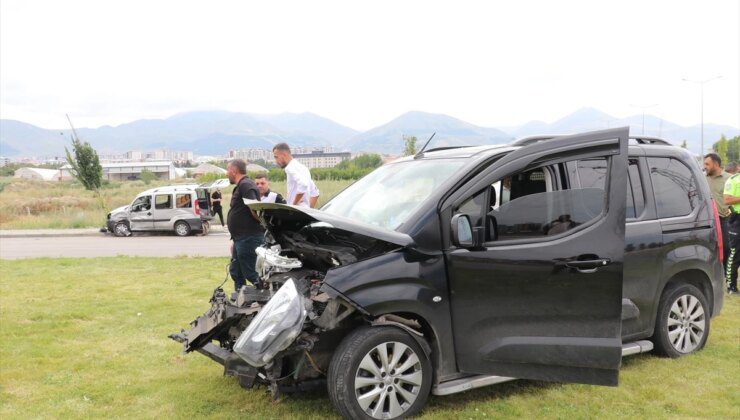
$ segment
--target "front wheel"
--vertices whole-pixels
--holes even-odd
[[[120,237],[127,237],[132,235],[131,231],[127,223],[123,222],[119,222],[115,224],[113,231],[114,235]]]
[[[429,359],[419,344],[407,332],[395,327],[369,327],[359,329],[349,334],[335,351],[328,370],[328,393],[334,405],[343,417],[355,419],[392,419],[411,416],[419,412],[426,402],[431,388],[432,368]]]
[[[695,286],[688,284],[683,284],[665,290],[661,297],[653,339],[656,351],[662,355],[674,358],[695,352],[704,347],[708,337],[710,326],[710,310],[704,294]]]

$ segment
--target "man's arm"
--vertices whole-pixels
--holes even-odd
[[[290,204],[296,205],[301,202],[302,199],[304,195],[304,193],[300,192],[302,193],[297,193],[294,199],[294,202]]]
[[[241,184],[245,187],[241,192],[242,197],[245,198],[257,201],[260,201],[259,193],[257,189],[248,188],[245,184]],[[251,214],[254,219],[260,224],[260,220],[255,212],[249,208]]]
[[[311,196],[309,202],[310,200],[310,207],[312,208],[316,208],[316,205],[318,201],[319,196]]]
[[[287,203],[286,199],[281,195],[282,194],[276,193],[276,198],[275,202],[281,204],[287,204]]]
[[[740,196],[736,196],[730,195],[725,194],[723,197],[724,197],[724,204],[727,205],[732,205],[739,204],[740,202]]]

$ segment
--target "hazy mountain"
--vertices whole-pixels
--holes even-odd
[[[393,154],[402,152],[404,147],[403,135],[415,135],[418,140],[418,147],[422,146],[435,131],[437,133],[429,147],[435,147],[459,145],[476,145],[502,143],[511,140],[511,136],[497,129],[480,127],[446,115],[413,111],[404,114],[385,124],[367,131],[354,137],[346,144],[346,148],[355,151],[372,151]]]
[[[33,125],[14,120],[0,120],[0,155],[5,156],[37,156],[53,150],[53,154],[61,156],[64,152],[64,145],[70,144],[69,137],[64,135],[58,130],[49,130],[37,127]]]
[[[135,149],[147,150],[163,148],[190,150],[206,154],[224,154],[230,149],[256,147],[270,148],[274,144],[284,141],[297,146],[320,146],[351,138],[356,131],[314,114],[284,114],[266,116],[220,111],[199,111],[178,114],[165,119],[150,119],[138,120],[117,126],[104,126],[97,128],[80,128],[76,131],[82,139],[89,142],[101,153],[123,152]],[[14,156],[50,156],[63,154],[63,146],[69,144],[69,130],[48,130],[12,120],[2,120],[0,134],[3,155]]]
[[[281,131],[295,137],[302,136],[317,139],[322,139],[330,144],[341,144],[346,143],[349,139],[358,134],[358,131],[339,124],[331,120],[309,112],[299,114],[291,113],[285,113],[274,115],[265,115],[251,114],[256,118],[266,122]]]
[[[532,121],[509,130],[516,138],[541,134],[567,134],[618,127],[629,126],[631,135],[642,135],[660,137],[677,145],[686,139],[689,150],[695,153],[700,153],[701,125],[685,127],[649,114],[645,114],[643,131],[643,115],[639,114],[623,118],[617,118],[593,108],[582,108],[552,123],[546,123],[539,121]],[[718,140],[722,134],[729,138],[740,135],[740,129],[729,126],[705,123],[704,127],[705,149],[710,148],[712,143]]]
[[[332,145],[339,150],[365,151],[395,154],[402,152],[404,134],[417,136],[421,147],[433,132],[437,133],[430,147],[505,143],[515,138],[543,134],[566,134],[628,125],[632,134],[643,134],[643,115],[639,114],[620,119],[593,108],[582,108],[554,122],[533,121],[504,130],[482,127],[445,115],[414,111],[406,113],[382,125],[361,133],[313,113],[266,115],[217,111],[202,111],[181,113],[168,118],[139,120],[113,127],[78,128],[81,139],[88,141],[101,153],[108,153],[165,148],[176,150],[193,150],[196,154],[221,155],[231,149],[257,147],[269,149],[276,143],[284,141],[294,146],[317,146]],[[0,156],[63,156],[65,146],[70,144],[69,129],[53,130],[45,129],[15,120],[0,120]],[[644,118],[644,135],[663,137],[677,145],[686,139],[690,150],[699,154],[700,126],[684,127],[666,120],[647,114]],[[723,134],[729,138],[740,134],[739,128],[708,123],[704,125],[705,150]]]

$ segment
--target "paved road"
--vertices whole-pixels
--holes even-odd
[[[136,236],[125,238],[121,238],[103,234],[96,236],[33,237],[0,237],[0,259],[11,259],[45,257],[102,257],[123,255],[130,256],[172,257],[179,256],[228,256],[229,244],[229,235],[224,232],[213,232],[206,236],[199,236],[181,237],[160,235],[152,236]]]

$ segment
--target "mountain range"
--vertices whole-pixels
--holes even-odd
[[[101,154],[124,152],[130,150],[152,150],[157,149],[190,150],[199,155],[221,155],[232,149],[249,148],[269,149],[278,142],[286,142],[293,146],[309,147],[331,145],[335,150],[362,151],[397,154],[404,148],[403,135],[416,135],[422,145],[432,133],[437,132],[430,147],[505,143],[517,138],[539,134],[565,134],[630,125],[631,133],[662,137],[676,144],[686,140],[690,150],[699,154],[701,131],[698,125],[687,127],[650,115],[644,115],[644,134],[642,114],[619,119],[594,108],[582,108],[554,122],[532,121],[519,126],[496,128],[482,127],[446,115],[415,111],[408,112],[380,126],[360,132],[313,113],[288,113],[268,115],[219,111],[198,111],[182,113],[163,119],[143,119],[120,125],[76,129],[80,138],[91,143]],[[63,155],[65,145],[70,145],[70,129],[46,129],[16,120],[2,119],[0,123],[0,155],[10,157],[47,157]],[[727,138],[740,135],[740,129],[730,126],[704,123],[705,149],[724,134]]]

